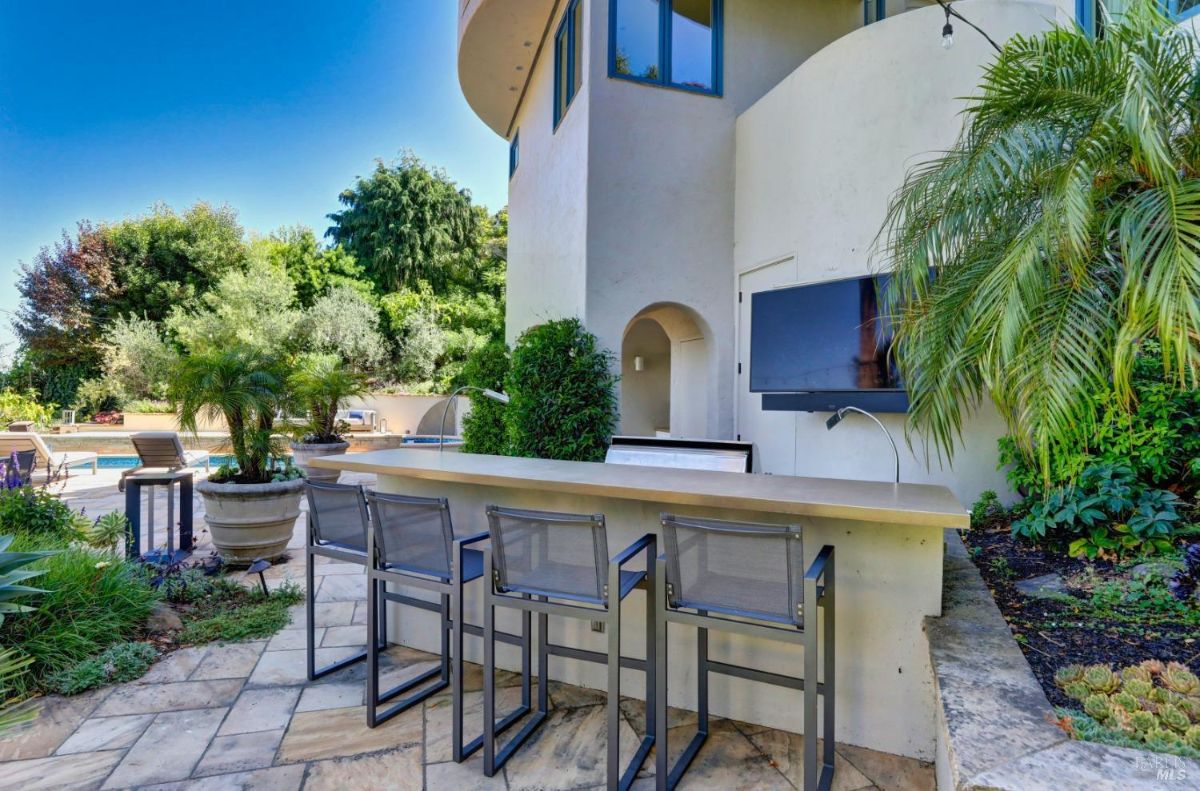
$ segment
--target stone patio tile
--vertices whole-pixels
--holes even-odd
[[[73,791],[87,791],[98,788],[112,769],[121,759],[122,753],[118,751],[84,753],[11,762],[0,766],[0,777],[5,788],[23,791],[49,791],[53,789],[69,789]]]
[[[212,646],[206,645],[180,649],[166,655],[153,665],[148,672],[135,682],[140,684],[161,683],[187,680],[200,664]]]
[[[194,776],[200,776],[238,772],[268,767],[272,764],[284,731],[283,727],[272,731],[262,731],[215,737],[193,772]]]
[[[591,706],[551,712],[547,719],[509,761],[505,770],[511,791],[561,791],[605,783],[606,765],[605,706]],[[636,739],[628,724],[622,720],[620,756],[622,767],[631,759],[636,749]]]
[[[365,705],[365,685],[360,682],[337,682],[339,683],[315,684],[304,688],[296,708],[296,712],[305,712],[344,708]]]
[[[357,602],[355,608],[351,623],[355,625],[365,625],[367,622],[367,602],[365,600]]]
[[[933,764],[914,759],[855,746],[838,744],[835,750],[865,775],[882,791],[928,791],[936,787],[935,773]]]
[[[324,577],[319,587],[316,602],[357,602],[366,598],[366,579],[365,574],[360,576],[341,574],[334,574]]]
[[[266,641],[254,641],[256,642],[235,643],[213,646],[192,676],[192,680],[205,680],[235,678],[246,678],[253,670],[266,645]]]
[[[300,764],[237,773],[211,776],[194,780],[148,786],[142,791],[298,791],[304,778],[305,765]]]
[[[102,788],[109,789],[122,788],[187,779],[217,730],[228,710],[224,708],[210,708],[200,710],[167,712],[159,714],[109,777]]]
[[[719,722],[711,722],[709,737],[678,785],[678,789],[726,789],[730,791],[746,791],[762,789],[789,788],[788,782],[771,764],[770,760],[761,752],[727,720]],[[684,727],[668,731],[669,754],[672,761],[676,760],[694,733],[694,727]]]
[[[320,563],[316,566],[316,572],[322,575],[343,574],[352,574],[365,575],[365,570],[363,565],[335,561],[331,561]]]
[[[295,713],[279,749],[279,763],[286,763],[343,757],[402,747],[409,748],[416,754],[419,763],[423,728],[421,708],[415,707],[373,729],[367,728],[365,707],[359,706],[332,710]]]
[[[324,635],[318,644],[324,647],[337,646],[365,646],[367,639],[366,629],[365,625],[353,625],[329,627],[324,630]]]
[[[251,686],[267,686],[308,684],[306,658],[306,651],[302,649],[293,650],[267,651],[262,654],[247,683]],[[317,668],[347,657],[355,653],[355,648],[319,648],[314,652]],[[345,672],[349,673],[352,668],[347,668]]]
[[[640,735],[645,732],[645,702],[640,700],[631,698],[622,698],[620,705],[621,710],[635,732]],[[684,709],[674,707],[668,707],[667,714],[667,729],[672,729],[684,726],[689,726],[694,729],[697,723],[697,712]],[[710,725],[723,719],[710,715]]]
[[[229,706],[237,696],[243,683],[241,679],[173,682],[169,683],[144,685],[131,684],[119,687],[94,711],[94,716],[101,717],[143,713],[174,711]]]
[[[430,697],[425,704],[425,759],[427,763],[452,761],[452,702],[449,692]],[[463,698],[464,714],[464,741],[471,741],[482,732],[482,691],[464,692]],[[496,716],[497,722],[520,703],[520,687],[507,687],[496,690]],[[536,691],[532,702],[536,707]]]
[[[566,684],[552,679],[549,683],[549,698],[553,708],[560,709],[574,708],[582,706],[603,705],[607,702],[607,695],[604,691]]]
[[[122,749],[130,746],[136,741],[154,718],[155,714],[138,714],[110,717],[96,718],[85,721],[79,728],[58,750],[56,754],[61,755],[105,750]]]
[[[804,735],[774,730],[767,730],[748,737],[751,743],[765,754],[779,771],[797,788],[803,787],[803,753],[805,741]],[[871,779],[866,776],[834,749],[834,774],[832,791],[857,791],[872,785]],[[818,740],[818,757],[823,747],[823,740]]]
[[[314,622],[318,627],[344,625],[349,625],[354,617],[355,607],[358,602],[352,601],[318,601],[314,606],[315,613]],[[292,606],[289,610],[292,628],[303,628],[306,624],[306,607],[303,602]],[[365,588],[362,597],[365,605]]]
[[[54,753],[111,692],[111,687],[70,697],[48,696],[38,700],[39,714],[35,720],[18,726],[0,738],[0,761],[9,761],[47,757]]]
[[[304,791],[345,791],[349,789],[381,788],[391,791],[421,791],[423,784],[420,744],[413,744],[381,754],[321,761],[310,765]],[[442,788],[459,790],[458,786],[436,786],[429,784],[431,789]]]
[[[425,768],[426,780],[426,787],[431,790],[450,789],[457,791],[504,791],[507,787],[503,771],[490,778],[486,777],[483,772],[482,756],[477,753],[462,764],[451,762],[427,764]]]
[[[306,645],[306,631],[302,628],[291,628],[282,630],[271,637],[266,646],[266,651],[305,649]],[[314,630],[315,643],[319,646],[324,635],[325,627],[319,627]]]
[[[221,726],[218,735],[222,736],[279,729],[287,726],[301,693],[301,687],[280,687],[274,688],[248,689],[242,692]]]

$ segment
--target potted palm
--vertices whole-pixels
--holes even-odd
[[[345,367],[337,355],[325,354],[310,354],[301,358],[289,381],[292,397],[297,405],[307,411],[307,419],[294,434],[295,438],[291,445],[294,463],[310,480],[336,482],[341,472],[310,467],[309,463],[313,458],[344,453],[350,445],[343,437],[349,426],[338,418],[338,412],[348,400],[366,392],[366,379]]]
[[[286,550],[299,514],[304,483],[302,473],[292,465],[273,429],[276,416],[286,401],[286,375],[278,361],[242,346],[188,355],[180,360],[172,388],[172,400],[178,405],[181,427],[195,434],[199,420],[223,417],[228,426],[230,448],[236,464],[223,466],[195,487],[205,506],[205,517],[215,548],[228,563],[246,563],[258,558],[276,558]]]

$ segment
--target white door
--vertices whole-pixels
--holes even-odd
[[[762,394],[750,393],[750,346],[752,294],[797,284],[798,278],[796,258],[788,258],[741,274],[738,283],[738,356],[736,430],[738,439],[755,443],[756,471],[784,475],[794,475],[796,468],[796,412],[766,412],[761,409]]]
[[[677,356],[672,370],[678,373],[678,389],[672,395],[672,404],[678,419],[671,432],[673,436],[685,438],[708,438],[707,425],[708,365],[707,341],[703,338],[695,338],[679,342]]]

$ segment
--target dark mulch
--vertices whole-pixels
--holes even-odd
[[[964,533],[964,542],[1052,704],[1077,708],[1078,704],[1063,694],[1053,683],[1054,670],[1069,664],[1106,664],[1118,668],[1152,658],[1164,661],[1180,661],[1200,674],[1200,627],[1168,616],[1141,618],[1136,608],[1118,608],[1126,617],[1105,617],[1113,612],[1093,605],[1087,580],[1117,581],[1124,588],[1130,584],[1128,572],[1103,561],[1085,561],[1018,542],[1012,538],[1007,520],[999,521]],[[1016,589],[1015,582],[1055,572],[1068,581],[1068,600],[1027,597]]]

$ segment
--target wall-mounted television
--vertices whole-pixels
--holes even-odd
[[[847,405],[880,412],[905,412],[909,402],[897,368],[888,353],[894,336],[889,322],[881,315],[878,293],[886,284],[886,276],[839,280],[753,293],[751,297],[750,392],[762,393],[764,410],[805,411],[832,411]]]

